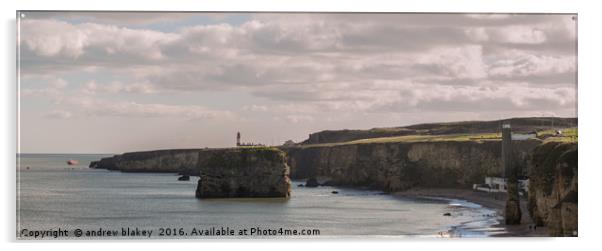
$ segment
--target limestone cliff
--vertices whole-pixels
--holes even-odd
[[[132,152],[101,159],[90,164],[90,168],[96,168],[129,172],[170,172],[188,175],[200,176],[196,194],[197,198],[238,197],[290,197],[290,189],[289,168],[286,162],[286,154],[276,148],[258,147],[249,147],[247,148],[208,149],[194,149],[162,150],[142,152]]]
[[[209,150],[199,149],[177,149],[173,150],[161,150],[141,152],[131,152],[104,158],[99,161],[90,163],[90,168],[95,168],[113,170],[117,170],[125,172],[176,172],[191,175],[198,175],[198,171],[196,168],[199,154]]]
[[[289,168],[286,162],[286,156],[282,151],[271,148],[236,148],[220,151],[212,151],[200,154],[197,166],[200,171],[200,178],[195,197],[202,198],[243,197],[290,197],[290,189]]]
[[[577,173],[578,169],[577,164],[578,160],[577,155],[577,143],[549,142],[534,149],[529,161],[529,176],[530,180],[529,191],[529,212],[537,225],[546,225],[550,230],[550,235],[555,236],[575,236],[577,232],[578,221],[577,192],[578,178]]]
[[[501,151],[501,144],[499,140],[483,141],[474,141],[409,142],[352,144],[328,146],[298,147],[286,148],[289,158],[289,164],[291,168],[291,178],[304,178],[320,176],[329,178],[332,185],[355,186],[364,186],[391,192],[403,190],[416,186],[433,187],[471,187],[473,183],[482,183],[485,176],[503,176],[503,170],[500,159]],[[521,170],[526,170],[527,157],[531,149],[541,143],[537,140],[514,141],[514,154],[515,162]]]

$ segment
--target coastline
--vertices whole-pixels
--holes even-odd
[[[493,226],[494,227],[504,228],[506,232],[500,233],[495,233],[490,236],[495,237],[549,237],[548,231],[547,227],[539,227],[535,230],[529,227],[533,225],[528,212],[527,205],[527,201],[523,198],[521,198],[521,205],[522,219],[520,225],[507,225],[503,223],[503,219],[506,196],[504,193],[489,193],[477,191],[469,189],[445,188],[414,188],[409,190],[392,193],[393,196],[406,198],[435,197],[463,200],[473,203],[495,210],[498,216],[499,223]]]

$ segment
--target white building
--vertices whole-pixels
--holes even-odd
[[[514,140],[525,140],[532,139],[537,137],[536,133],[518,134],[520,133],[512,133],[511,135],[511,139]]]
[[[475,190],[487,192],[507,192],[507,179],[500,177],[485,177],[485,182],[482,184],[473,184],[473,189]],[[519,194],[523,195],[523,191],[528,191],[529,182],[528,178],[519,178],[518,183],[519,181]]]

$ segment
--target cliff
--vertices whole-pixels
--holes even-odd
[[[503,176],[503,169],[501,162],[501,142],[497,140],[467,140],[461,141],[443,141],[366,143],[362,144],[348,144],[286,148],[291,169],[291,177],[295,178],[322,177],[329,179],[328,183],[332,185],[369,187],[390,192],[399,191],[418,186],[427,187],[456,187],[469,188],[475,183],[482,183],[486,176]],[[539,144],[539,140],[514,141],[514,154],[515,162],[522,170],[526,170],[527,160],[530,151]]]
[[[195,193],[197,198],[248,197],[290,197],[290,189],[289,168],[286,162],[286,157],[284,153],[276,148],[260,147],[244,147],[242,148],[216,149],[196,149],[162,150],[142,152],[132,152],[101,159],[90,164],[90,168],[106,169],[127,172],[170,172],[188,175],[201,176]]]
[[[196,194],[196,198],[250,197],[290,197],[290,189],[289,168],[286,162],[286,157],[283,152],[272,148],[237,148],[218,151],[209,151],[199,155],[198,164],[197,164],[200,171],[200,179],[197,187]]]
[[[197,164],[199,155],[204,152],[214,151],[218,149],[175,149],[173,150],[162,150],[139,152],[131,152],[104,158],[98,161],[91,162],[90,168],[106,169],[111,170],[116,170],[126,172],[172,172],[198,176]]]
[[[393,137],[409,135],[435,135],[460,134],[494,133],[499,131],[502,121],[506,121],[512,123],[514,133],[527,133],[527,132],[544,130],[556,128],[563,128],[576,127],[578,118],[537,117],[529,118],[513,118],[501,120],[487,121],[464,121],[458,122],[436,123],[420,124],[401,127],[376,128],[365,130],[328,130],[310,134],[308,139],[301,144],[311,144],[338,143],[362,139],[386,137]]]
[[[529,201],[528,205],[530,214],[535,223],[540,226],[548,226],[551,236],[576,236],[578,224],[577,190],[578,182],[578,162],[578,146],[576,142],[548,142],[534,149],[530,158],[528,167],[530,180],[529,189]]]

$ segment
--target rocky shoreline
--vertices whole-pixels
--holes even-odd
[[[496,211],[498,220],[500,223],[493,227],[502,228],[506,231],[499,233],[495,233],[491,236],[506,237],[523,237],[527,236],[534,237],[545,237],[550,236],[548,228],[544,226],[536,227],[532,227],[535,225],[527,213],[527,203],[526,199],[521,199],[521,210],[524,216],[520,225],[505,225],[503,222],[503,218],[506,196],[504,193],[489,193],[477,191],[469,189],[437,188],[416,188],[405,191],[397,192],[393,193],[393,196],[405,198],[437,197],[441,198],[465,200]]]

